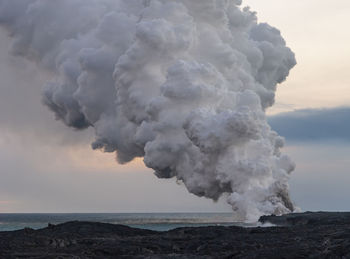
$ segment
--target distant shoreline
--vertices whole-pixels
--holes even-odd
[[[145,229],[164,231],[181,227],[207,226],[212,225],[220,225],[253,226],[255,225],[237,222],[232,213],[76,213],[70,214],[64,213],[58,214],[54,213],[48,214],[44,213],[40,214],[34,214],[30,213],[26,214],[0,214],[0,232],[5,231],[18,230],[27,227],[38,229],[46,227],[48,223],[57,224],[72,221],[83,221],[107,223],[116,224]]]

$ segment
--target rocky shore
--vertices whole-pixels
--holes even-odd
[[[132,228],[121,225],[76,221],[57,225],[50,225],[46,228],[38,230],[28,229],[9,232],[0,232],[0,258],[105,258],[350,258],[350,213],[308,212],[281,216],[262,216],[259,222],[276,224],[272,227],[243,228],[239,227],[204,227],[180,228],[164,232],[159,232]]]

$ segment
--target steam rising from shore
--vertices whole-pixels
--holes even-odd
[[[153,169],[158,178],[176,178],[184,183],[190,193],[216,200],[227,194],[227,201],[241,219],[252,220],[263,214],[280,214],[290,212],[294,209],[288,193],[288,179],[295,166],[288,157],[280,152],[284,140],[274,132],[266,122],[265,110],[273,104],[277,84],[283,82],[296,62],[293,52],[287,47],[278,30],[266,24],[258,24],[255,13],[246,8],[240,8],[241,0],[62,0],[58,1],[36,0],[0,0],[0,24],[13,39],[12,52],[35,62],[44,70],[50,71],[56,76],[44,87],[43,101],[66,125],[78,129],[93,127],[97,136],[91,147],[109,152],[117,152],[118,163],[126,163],[137,157],[144,157],[145,165]]]

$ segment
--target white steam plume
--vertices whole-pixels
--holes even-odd
[[[268,127],[264,111],[273,104],[277,84],[285,80],[290,70],[296,63],[294,55],[286,45],[278,30],[266,24],[257,23],[256,15],[247,8],[240,9],[241,0],[58,0],[0,0],[0,25],[5,28],[13,40],[12,52],[35,62],[43,69],[52,71],[56,77],[44,87],[44,102],[66,125],[79,129],[94,127],[97,136],[91,147],[109,152],[116,152],[119,163],[126,163],[137,157],[144,157],[145,165],[153,169],[159,178],[175,177],[183,182],[190,193],[216,200],[227,193],[227,201],[242,219],[255,220],[259,215],[272,213],[279,214],[293,211],[293,205],[289,198],[287,181],[294,165],[288,157],[280,152],[284,140]]]

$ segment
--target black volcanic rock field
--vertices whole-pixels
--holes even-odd
[[[126,226],[101,223],[75,221],[57,225],[50,225],[46,228],[38,230],[28,229],[9,232],[0,232],[0,258],[105,258],[350,258],[350,213],[308,212],[281,216],[264,216],[259,219],[263,223],[272,223],[279,226],[271,227],[243,228],[234,226],[228,227],[198,227],[180,228],[164,232],[160,232],[131,228]]]

